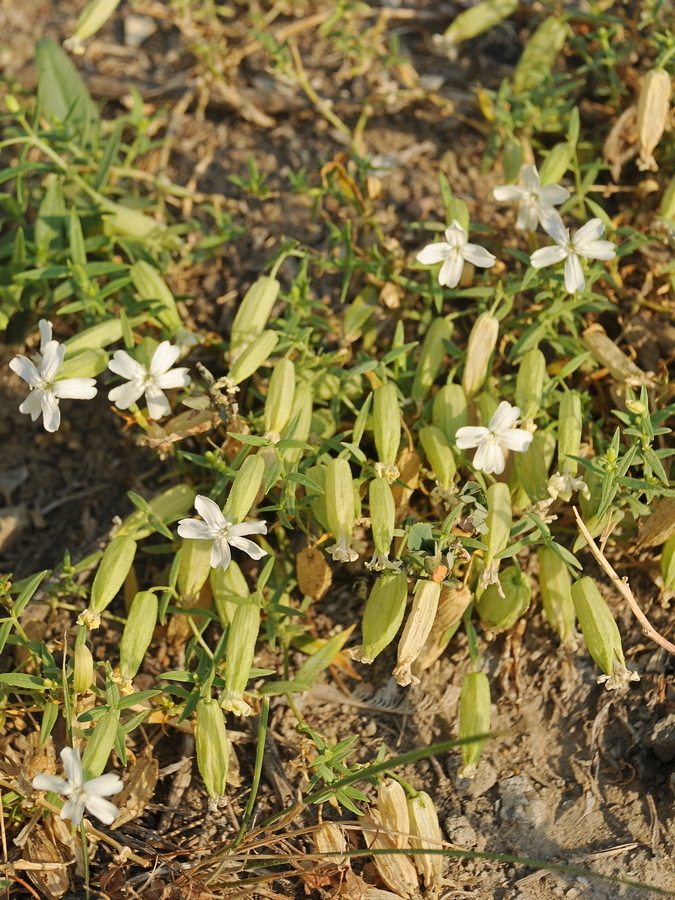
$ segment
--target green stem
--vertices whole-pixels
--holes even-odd
[[[243,839],[254,808],[260,783],[264,756],[269,713],[269,697],[264,697],[262,701],[255,761],[253,777],[249,799],[239,832],[232,846],[233,851],[237,849]]]
[[[88,855],[88,845],[85,827],[84,820],[80,820],[80,834],[82,845],[82,854],[84,878],[84,887],[87,898],[90,896],[90,879]]]

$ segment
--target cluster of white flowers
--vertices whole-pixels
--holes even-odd
[[[57,378],[63,364],[66,347],[52,339],[52,325],[46,320],[39,320],[41,339],[40,350],[32,360],[18,354],[9,364],[10,368],[29,385],[31,391],[19,408],[21,413],[30,414],[34,422],[42,415],[45,431],[52,433],[59,429],[61,418],[59,404],[60,399],[92,399],[97,392],[94,378]],[[123,350],[116,351],[109,365],[109,370],[129,381],[111,390],[107,396],[120,409],[127,409],[144,395],[150,419],[157,419],[170,414],[171,409],[164,390],[188,386],[191,380],[186,367],[172,368],[180,355],[180,347],[172,345],[169,341],[163,341],[157,347],[147,368]]]
[[[570,293],[584,291],[586,284],[580,259],[612,260],[616,255],[615,244],[601,239],[605,226],[599,218],[592,218],[571,237],[556,207],[570,198],[569,191],[558,185],[541,185],[539,173],[534,165],[527,165],[520,171],[524,186],[506,185],[494,187],[494,198],[501,202],[519,202],[519,209],[516,228],[534,232],[540,224],[557,245],[538,249],[531,255],[530,264],[535,270],[564,261],[564,278],[566,290]],[[484,248],[467,242],[467,232],[454,220],[445,233],[446,240],[427,245],[416,256],[417,261],[427,266],[443,261],[438,277],[440,285],[455,288],[459,283],[465,261],[484,268],[490,268],[496,261],[496,257]]]

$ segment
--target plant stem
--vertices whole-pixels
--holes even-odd
[[[269,697],[264,697],[262,701],[258,733],[254,771],[249,799],[239,832],[232,846],[233,851],[237,849],[243,839],[255,805],[259,788],[264,757],[269,711]]]

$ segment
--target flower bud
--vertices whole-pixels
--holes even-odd
[[[675,591],[675,536],[671,536],[665,544],[662,550],[660,565],[663,579],[663,587],[665,591]]]
[[[174,520],[185,514],[192,508],[197,492],[184,483],[172,487],[151,499],[148,503],[150,514],[165,523],[169,520]],[[149,521],[148,514],[144,510],[138,509],[125,519],[115,533],[116,538],[127,535],[139,540],[153,533],[156,529]]]
[[[410,824],[406,793],[400,783],[391,778],[385,778],[378,783],[377,798],[377,805],[379,816],[384,827],[390,831],[399,833],[390,835],[395,846],[400,849],[406,848],[408,844],[408,834],[410,830]]]
[[[489,682],[487,675],[482,672],[471,672],[465,676],[461,691],[459,715],[459,739],[466,739],[489,733],[491,722],[491,706]],[[475,777],[476,770],[487,739],[462,744],[462,769],[459,777],[470,778]]]
[[[235,612],[241,605],[231,598],[249,598],[250,592],[246,579],[237,563],[232,559],[226,570],[219,567],[212,569],[209,576],[216,609],[223,627],[227,626],[232,622]]]
[[[101,775],[108,761],[116,741],[119,727],[119,713],[113,709],[102,715],[97,721],[93,734],[87,744],[82,757],[82,768],[85,781],[95,778]]]
[[[563,644],[572,648],[576,647],[575,613],[571,590],[572,580],[568,568],[558,554],[548,546],[540,546],[537,551],[539,566],[539,584],[543,607],[546,618],[549,623],[557,632]]]
[[[563,142],[554,146],[547,155],[540,169],[540,177],[541,185],[554,184],[558,184],[570,167],[575,151],[575,145],[570,142]]]
[[[197,702],[196,709],[195,738],[196,754],[198,767],[210,798],[214,800],[224,795],[226,789],[229,758],[229,750],[228,741],[223,713],[217,701],[211,698],[202,698]]]
[[[260,607],[252,600],[238,605],[229,628],[226,651],[226,662],[225,691],[221,698],[221,707],[238,715],[249,716],[252,708],[243,698],[243,694],[249,680],[260,626]]]
[[[242,352],[232,366],[228,377],[233,386],[240,384],[258,370],[266,361],[276,347],[279,339],[278,333],[270,330],[265,330]]]
[[[234,524],[241,523],[249,513],[255,501],[261,486],[265,471],[265,461],[260,455],[252,454],[246,458],[237,472],[223,511],[226,520]]]
[[[526,43],[513,75],[513,89],[518,92],[530,92],[547,77],[549,76],[559,54],[562,50],[570,32],[570,28],[565,19],[557,15],[551,15],[544,19],[531,35]]]
[[[407,620],[398,646],[397,657],[397,665],[393,671],[397,683],[401,686],[419,683],[419,678],[412,673],[411,669],[412,665],[422,650],[433,625],[438,605],[441,589],[440,584],[429,580],[419,580],[415,587],[412,607]]]
[[[351,657],[365,664],[371,664],[378,655],[391,643],[399,629],[405,613],[407,597],[407,575],[401,572],[393,575],[385,575],[377,579],[366,602],[362,619],[362,645],[349,650]]]
[[[482,313],[476,320],[471,331],[468,342],[462,385],[466,395],[469,400],[480,391],[489,374],[489,364],[497,342],[499,330],[499,323],[495,316],[488,313]]]
[[[153,314],[167,330],[173,333],[181,328],[182,321],[173,295],[159,271],[144,260],[139,260],[131,266],[129,273],[136,289],[142,300],[147,301],[161,301],[163,308],[153,309]]]
[[[84,694],[90,689],[94,681],[94,669],[92,653],[86,644],[82,644],[75,649],[74,656],[73,688],[76,694]]]
[[[388,569],[398,570],[402,563],[398,560],[393,562],[388,559],[394,534],[396,509],[394,500],[390,486],[385,478],[375,478],[370,482],[369,495],[370,514],[375,552],[372,560],[365,564],[367,568],[377,571]]]
[[[605,683],[608,690],[622,687],[630,681],[640,680],[638,674],[626,669],[620,633],[614,617],[592,578],[584,577],[572,585],[571,592],[577,617],[590,654],[604,674],[597,679],[598,683]]]
[[[462,387],[457,384],[445,384],[438,392],[434,398],[432,410],[432,424],[442,431],[449,442],[454,442],[456,433],[459,428],[467,426],[469,423],[467,398]]]
[[[456,45],[479,35],[494,27],[513,14],[517,8],[518,4],[517,0],[482,0],[474,6],[460,13],[454,19],[443,35],[434,35],[434,42],[450,53]]]
[[[671,77],[664,69],[652,69],[645,75],[640,91],[637,107],[637,128],[639,136],[640,150],[637,165],[641,171],[658,171],[658,166],[653,156],[653,152],[662,137],[669,118],[671,91]]]
[[[236,313],[232,327],[230,347],[230,355],[233,364],[245,349],[263,332],[279,293],[280,284],[277,279],[266,276],[261,276],[251,286],[246,293]]]
[[[552,433],[548,431],[537,430],[534,434],[531,442],[525,452],[514,454],[514,464],[517,480],[533,504],[549,498],[549,468],[555,452],[555,439]]]
[[[267,437],[276,443],[280,438],[281,433],[291,418],[295,391],[295,368],[293,362],[287,358],[282,358],[274,368],[270,380],[264,408],[264,426]]]
[[[539,349],[535,348],[527,352],[523,357],[520,363],[516,381],[515,404],[521,411],[521,419],[526,420],[532,420],[536,417],[542,399],[544,380],[546,372],[546,363],[544,355]]]
[[[385,885],[405,900],[410,900],[419,896],[419,885],[415,868],[409,857],[400,853],[378,853],[373,856],[373,862],[380,878]],[[395,838],[389,835],[382,829],[382,825],[375,811],[371,810],[369,814],[360,817],[361,826],[372,826],[363,832],[366,843],[369,849],[380,850],[396,850]]]
[[[131,688],[131,682],[139,670],[151,641],[157,623],[158,611],[158,599],[153,591],[143,591],[137,593],[132,602],[120,643],[120,675],[122,679],[122,692],[129,692]]]
[[[116,536],[111,541],[104,553],[92,585],[89,608],[78,617],[78,624],[85,625],[91,628],[98,628],[100,624],[100,613],[105,610],[122,586],[132,566],[137,547],[136,541],[129,536]]]
[[[397,390],[394,382],[388,382],[375,389],[373,397],[373,420],[374,436],[379,462],[379,472],[390,484],[399,477],[399,471],[395,464],[401,439],[401,415]]]
[[[442,341],[451,339],[453,331],[453,324],[444,318],[440,317],[433,320],[427,331],[422,347],[415,374],[411,391],[411,397],[419,404],[425,399],[442,367],[446,352]]]
[[[338,458],[330,461],[326,467],[325,499],[326,505],[326,514],[329,528],[336,540],[336,544],[326,550],[332,554],[334,560],[342,562],[353,562],[358,559],[358,554],[351,545],[352,534],[355,517],[355,504],[351,469],[347,460]]]
[[[110,18],[119,4],[121,0],[90,0],[78,16],[72,37],[63,43],[65,47],[76,53],[83,53],[85,49],[78,50],[81,42],[96,33]]]
[[[190,605],[196,600],[211,571],[210,559],[211,555],[212,542],[207,540],[181,538],[181,551],[177,583],[179,591],[183,599]]]
[[[446,492],[454,487],[454,480],[457,470],[453,452],[443,432],[434,425],[422,427],[419,433],[420,441],[437,481],[438,486]]]
[[[491,584],[497,583],[500,560],[496,558],[507,547],[512,520],[512,513],[511,498],[508,486],[504,483],[498,482],[491,485],[486,491],[486,501],[488,512],[485,523],[488,530],[485,540],[488,548],[485,554],[485,569],[481,578],[481,586],[485,588]]]
[[[442,850],[443,840],[438,820],[438,816],[432,800],[428,793],[420,792],[414,797],[408,799],[407,803],[410,822],[411,844],[413,848],[422,850],[429,849],[437,851]],[[443,869],[443,856],[437,852],[433,854],[418,853],[414,856],[416,867],[422,876],[427,889],[438,888],[441,882]]]
[[[516,566],[510,566],[500,573],[498,583],[491,584],[482,592],[477,600],[476,607],[481,619],[490,630],[498,632],[505,631],[511,628],[519,618],[523,616],[529,607],[531,599],[530,578]]]
[[[317,853],[322,855],[331,854],[327,861],[337,866],[343,865],[347,860],[347,856],[335,854],[344,854],[347,848],[344,830],[338,824],[330,822],[323,822],[313,834],[315,848]]]

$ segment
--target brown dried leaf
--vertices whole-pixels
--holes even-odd
[[[154,793],[158,777],[158,764],[148,748],[143,754],[137,757],[135,763],[131,768],[123,789],[114,801],[119,810],[119,817],[110,825],[111,829],[117,829],[142,814]]]
[[[57,900],[64,895],[70,886],[70,880],[67,861],[62,851],[56,843],[48,837],[43,826],[36,826],[27,838],[24,848],[24,859],[32,863],[47,863],[46,867],[39,869],[29,869],[27,873],[30,879],[45,896]]]
[[[637,544],[638,548],[654,546],[664,544],[675,532],[675,498],[665,498],[655,504],[655,510],[646,520],[638,537]]]
[[[299,588],[305,594],[310,596],[315,600],[319,600],[330,588],[332,581],[332,571],[322,552],[315,548],[308,547],[300,551],[296,559],[296,569]]]
[[[406,448],[402,450],[396,463],[400,474],[399,478],[407,487],[403,487],[395,484],[392,487],[392,492],[396,506],[396,515],[397,521],[407,510],[410,497],[419,484],[419,476],[421,465],[421,459],[415,451]]]
[[[649,380],[647,375],[625,355],[607,335],[600,326],[595,325],[585,331],[582,336],[584,344],[595,360],[608,369],[612,376],[619,382],[633,385],[638,384],[646,384]]]

